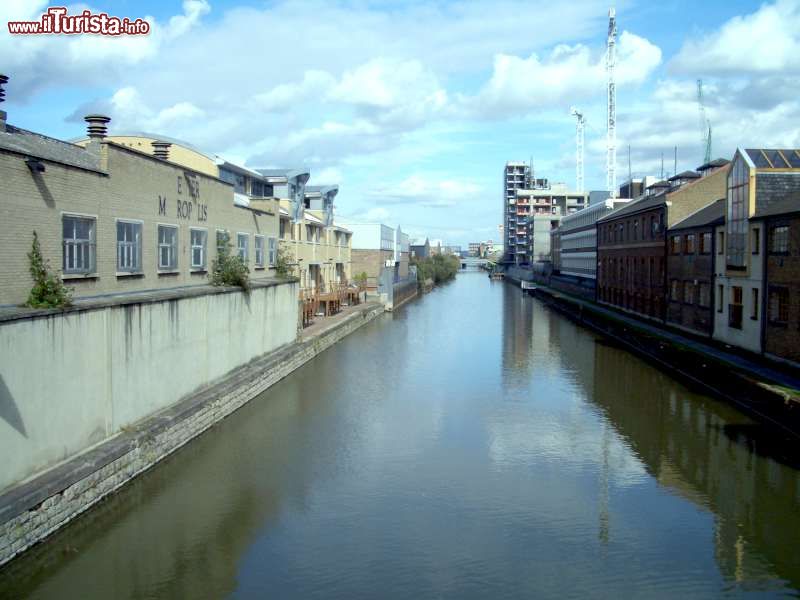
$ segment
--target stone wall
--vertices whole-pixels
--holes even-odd
[[[211,386],[123,431],[113,438],[52,470],[0,496],[0,566],[55,531],[108,495],[179,448],[338,341],[384,312],[383,305],[367,305],[309,339],[298,342],[271,352],[235,370]]]

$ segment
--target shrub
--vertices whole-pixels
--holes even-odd
[[[439,284],[454,278],[460,267],[460,260],[454,256],[437,254],[426,258],[420,258],[414,257],[411,264],[417,265],[417,276],[418,282],[423,283],[428,279],[432,280],[435,284]]]
[[[43,259],[37,233],[34,230],[31,252],[27,254],[30,262],[30,271],[34,284],[25,305],[34,308],[62,308],[72,305],[72,291],[64,285],[60,278],[50,270],[49,261]]]
[[[211,285],[218,286],[236,286],[240,287],[245,291],[249,291],[250,287],[249,276],[249,269],[242,259],[237,255],[232,254],[229,236],[226,233],[218,246],[217,258],[212,263],[211,273],[209,275]]]
[[[281,278],[285,278],[289,276],[292,270],[292,266],[294,262],[294,257],[289,250],[279,246],[276,257],[275,267],[277,276]]]

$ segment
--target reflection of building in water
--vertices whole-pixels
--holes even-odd
[[[508,284],[503,284],[503,343],[502,362],[504,379],[513,374],[525,375],[530,372],[531,362],[530,357],[533,340],[533,314],[532,299],[518,289]]]
[[[716,559],[724,576],[739,583],[777,577],[790,581],[794,587],[800,586],[800,562],[796,551],[797,533],[800,529],[800,472],[766,455],[770,434],[731,407],[708,398],[691,393],[625,351],[606,348],[595,353],[595,390],[589,397],[603,410],[618,433],[628,439],[634,450],[660,484],[692,502],[712,511],[716,517]]]

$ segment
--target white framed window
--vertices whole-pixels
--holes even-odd
[[[219,228],[216,232],[216,241],[217,255],[221,254],[222,250],[230,241],[230,236],[227,230],[219,230]]]
[[[93,274],[96,270],[96,218],[92,217],[64,214],[62,218],[62,238],[63,250],[62,269],[64,274]]]
[[[194,270],[206,270],[207,243],[207,233],[206,229],[192,228],[190,230],[191,260],[191,268]]]
[[[260,235],[255,235],[255,266],[262,268],[264,267],[264,236]]]
[[[116,220],[117,240],[117,271],[125,273],[136,273],[141,272],[142,223],[141,221],[136,221]]]
[[[178,226],[174,225],[168,225],[158,224],[158,266],[159,270],[176,270],[178,267]]]
[[[268,240],[268,248],[269,256],[268,258],[269,262],[269,266],[274,267],[277,261],[277,239],[271,236]]]
[[[249,239],[249,234],[245,233],[237,233],[237,251],[238,255],[242,260],[246,265],[248,261]]]

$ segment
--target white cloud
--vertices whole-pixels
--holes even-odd
[[[496,55],[492,77],[475,98],[461,98],[467,110],[493,117],[527,113],[537,109],[567,107],[577,102],[598,97],[603,94],[606,77],[604,52],[594,52],[585,45],[557,45],[546,58],[542,59],[535,53],[527,58],[502,54]],[[626,31],[619,36],[617,79],[618,85],[637,84],[647,79],[661,62],[661,50],[646,39]]]
[[[371,190],[367,193],[376,203],[394,205],[408,205],[413,204],[431,208],[449,207],[470,202],[481,194],[482,188],[475,183],[445,179],[437,180],[432,177],[419,174],[413,174],[395,184],[381,186]]]
[[[744,76],[754,74],[780,73],[786,75],[800,73],[800,4],[795,0],[780,0],[773,4],[765,4],[752,14],[734,17],[724,24],[720,29],[698,39],[689,39],[671,62],[670,67],[677,73]]]

